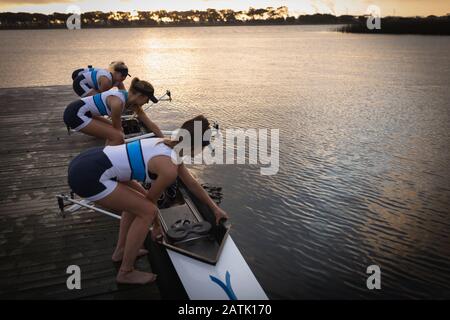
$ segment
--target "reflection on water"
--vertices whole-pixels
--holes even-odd
[[[354,35],[329,32],[323,27],[253,27],[137,29],[62,31],[0,31],[2,62],[1,87],[19,86],[69,84],[71,70],[87,64],[104,65],[119,57],[130,65],[130,73],[152,81],[160,93],[170,88],[175,101],[151,107],[150,115],[165,128],[171,128],[199,112],[219,121],[223,128],[280,128],[280,172],[274,176],[261,176],[259,167],[251,165],[195,167],[194,171],[206,182],[223,188],[222,206],[230,213],[233,223],[233,237],[263,286],[273,298],[450,298],[450,221],[449,217],[450,191],[450,121],[448,80],[450,76],[450,37]],[[383,290],[375,292],[366,289],[366,267],[372,264],[381,265]],[[108,59],[102,57],[106,50]]]

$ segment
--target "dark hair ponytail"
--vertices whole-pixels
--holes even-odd
[[[131,82],[130,89],[132,89],[136,88],[136,87],[140,81],[141,80],[137,77],[133,78]]]
[[[210,123],[208,119],[203,115],[199,115],[186,121],[182,124],[181,129],[187,130],[188,131],[190,135],[191,141],[190,140],[191,149],[194,149],[195,143],[195,138],[199,138],[198,137],[194,137],[194,134],[195,122],[201,121],[202,133],[202,139],[205,132],[209,129],[210,129]],[[174,148],[181,140],[180,141],[176,141],[169,139],[165,138],[162,142],[166,145],[171,148]]]
[[[136,77],[132,79],[132,80],[129,91],[133,92],[134,93],[138,93],[146,95],[155,99],[153,95],[154,95],[154,87],[148,82],[144,80],[140,80],[140,79]]]

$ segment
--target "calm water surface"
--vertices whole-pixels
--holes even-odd
[[[450,37],[418,36],[352,35],[333,32],[329,27],[266,26],[260,27],[234,27],[96,30],[0,31],[1,87],[19,87],[69,84],[72,70],[85,65],[106,66],[111,60],[122,59],[129,65],[131,74],[152,81],[160,94],[167,88],[172,90],[175,101],[155,106],[149,113],[163,128],[172,128],[190,116],[202,113],[220,122],[223,128],[280,128],[280,172],[274,176],[261,176],[258,166],[213,166],[194,169],[202,180],[223,188],[223,207],[230,213],[233,223],[232,236],[271,298],[450,298],[450,151]],[[373,264],[380,265],[382,272],[382,290],[376,292],[366,289],[366,267]]]

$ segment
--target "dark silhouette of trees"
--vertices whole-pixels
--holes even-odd
[[[137,16],[133,16],[128,12],[104,12],[96,11],[83,13],[81,17],[82,21],[82,27],[86,28],[105,27],[163,26],[190,25],[233,25],[274,24],[294,24],[299,23],[298,17],[288,16],[288,7],[283,7],[275,8],[269,7],[267,8],[251,8],[247,11],[235,11],[228,9],[218,10],[214,9],[182,11],[169,11],[164,10],[152,11],[138,11]],[[65,22],[70,14],[55,13],[49,15],[25,13],[0,13],[0,28],[5,29],[36,28],[65,28]]]
[[[301,24],[335,24],[340,23],[339,19],[340,18],[330,14],[316,14],[312,15],[302,15],[298,17],[298,22]]]
[[[450,35],[450,15],[440,17],[434,16],[429,16],[425,18],[419,17],[412,18],[396,17],[386,17],[381,19],[381,29],[369,29],[366,24],[367,18],[366,16],[361,16],[356,22],[347,25],[341,28],[339,31],[353,33],[367,33],[398,34],[411,34],[434,35]]]
[[[340,30],[345,32],[404,33],[443,34],[450,34],[449,27],[450,15],[442,17],[433,16],[410,18],[388,17],[382,19],[382,29],[371,31],[365,25],[367,17],[346,15],[338,16],[326,14],[301,15],[297,17],[289,16],[289,12],[286,6],[276,8],[272,7],[262,8],[250,8],[246,11],[235,11],[228,9],[218,10],[214,9],[181,11],[166,11],[166,10],[130,12],[103,12],[99,11],[87,12],[81,15],[82,28],[133,27],[174,26],[205,26],[228,25],[266,25],[270,24],[283,25],[308,24],[340,24],[347,25]],[[71,14],[55,13],[47,15],[35,13],[17,13],[5,12],[0,14],[0,29],[27,29],[66,28],[66,20]]]

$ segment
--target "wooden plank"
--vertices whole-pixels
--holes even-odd
[[[14,88],[0,89],[0,99],[3,113],[0,117],[0,299],[160,299],[160,294],[155,284],[146,286],[121,286],[116,284],[115,280],[118,264],[111,262],[111,256],[116,242],[119,223],[115,220],[86,210],[81,210],[75,215],[70,215],[63,219],[58,216],[59,209],[55,197],[57,193],[70,191],[67,185],[67,167],[71,159],[87,148],[103,145],[103,141],[81,134],[68,135],[62,117],[66,105],[77,98],[69,86]],[[82,290],[68,290],[66,286],[66,268],[72,264],[79,265],[82,271]],[[147,258],[137,260],[137,267],[146,270],[151,270]]]

